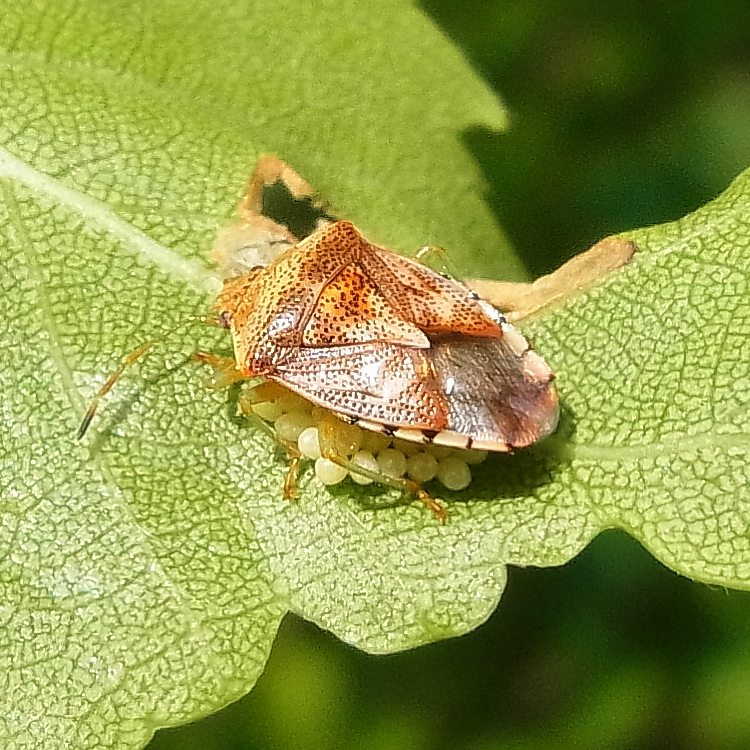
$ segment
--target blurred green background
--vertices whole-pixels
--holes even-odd
[[[677,578],[622,532],[604,533],[571,564],[555,570],[513,570],[502,604],[486,625],[468,636],[390,657],[368,657],[293,616],[286,619],[264,675],[251,695],[218,714],[190,726],[158,732],[149,750],[213,750],[319,748],[495,750],[501,748],[750,749],[750,594],[714,589]],[[738,0],[599,3],[592,0],[504,0],[472,2],[425,0],[421,7],[458,47],[509,107],[512,128],[502,136],[478,128],[463,134],[466,146],[485,173],[490,189],[488,200],[533,275],[546,272],[606,234],[678,218],[716,196],[750,161],[750,1]]]

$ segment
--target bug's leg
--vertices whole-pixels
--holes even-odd
[[[323,457],[351,472],[362,475],[376,482],[390,486],[405,493],[412,494],[429,509],[433,512],[441,523],[445,523],[447,519],[447,512],[418,482],[406,477],[391,477],[380,472],[372,471],[355,464],[346,457],[352,450],[346,430],[341,429],[341,421],[331,414],[325,414],[318,423],[318,431],[321,453]]]
[[[84,436],[94,417],[97,411],[102,398],[112,389],[127,368],[134,363],[150,349],[156,342],[150,342],[141,346],[126,356],[119,367],[112,373],[91,400],[86,412],[79,425],[76,436],[79,440]]]
[[[232,357],[226,357],[203,351],[196,351],[191,356],[192,360],[208,364],[213,367],[215,371],[209,382],[210,386],[217,389],[224,388],[247,378],[236,369],[236,360]]]
[[[287,499],[291,500],[297,497],[297,481],[303,456],[297,445],[287,440],[280,439],[273,427],[252,409],[257,405],[272,402],[285,395],[289,394],[289,390],[271,381],[265,381],[253,387],[245,389],[240,395],[238,405],[242,413],[249,418],[278,445],[284,450],[289,461],[289,466],[283,488],[283,496]]]
[[[629,263],[637,250],[635,243],[616,237],[610,237],[602,240],[586,251],[574,257],[552,273],[532,283],[509,283],[475,279],[469,280],[468,284],[489,302],[506,313],[508,320],[513,321],[521,319],[549,305],[567,298],[598,282],[608,273]]]
[[[297,489],[297,482],[302,459],[302,454],[299,450],[296,445],[283,441],[279,441],[286,451],[289,459],[289,466],[283,487],[283,495],[285,499],[292,500],[296,498],[298,494]]]
[[[415,254],[415,260],[426,266],[426,260],[432,257],[436,257],[440,259],[442,266],[449,275],[455,279],[462,279],[460,274],[452,261],[450,254],[442,246],[424,246]]]
[[[121,364],[108,378],[92,399],[82,420],[77,431],[77,439],[81,439],[88,429],[97,411],[102,398],[112,389],[127,368],[135,362],[158,342],[152,341],[139,347],[124,358]],[[185,325],[192,325],[197,322],[212,325],[224,325],[218,315],[207,315],[205,316],[190,316],[185,321]]]
[[[448,254],[444,247],[438,246],[433,246],[427,245],[419,249],[415,255],[415,259],[422,262],[431,256],[440,256],[445,262],[448,258]]]
[[[288,394],[289,390],[278,384],[272,381],[263,381],[252,387],[244,389],[239,398],[239,405],[242,412],[249,415],[252,411],[252,407],[256,404],[274,401]]]
[[[251,411],[246,413],[277,445],[281,447],[286,454],[289,464],[283,487],[283,497],[288,500],[293,500],[298,496],[297,486],[297,482],[303,456],[297,445],[289,441],[280,439],[272,427],[260,417]]]
[[[298,494],[297,487],[297,482],[303,456],[297,445],[289,441],[280,439],[271,426],[261,418],[252,412],[246,412],[246,415],[268,435],[277,445],[281,447],[286,454],[289,464],[283,487],[283,497],[288,500],[292,500],[296,498]]]
[[[219,327],[226,327],[220,316],[216,314],[207,314],[209,315],[197,316],[198,321],[207,325]]]

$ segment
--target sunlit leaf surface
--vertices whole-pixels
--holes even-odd
[[[501,127],[502,110],[442,37],[410,6],[394,1],[373,14],[357,4],[320,3],[293,14],[274,3],[146,3],[103,13],[100,4],[83,1],[72,6],[7,3],[0,32],[0,249],[3,261],[0,325],[2,549],[0,736],[4,748],[141,747],[156,728],[196,718],[246,693],[261,672],[281,617],[290,609],[373,653],[395,651],[471,630],[491,613],[502,594],[506,564],[551,565],[567,561],[604,527],[626,527],[671,567],[694,578],[740,587],[747,586],[749,334],[747,272],[750,187],[743,176],[721,200],[679,223],[634,234],[641,250],[634,263],[591,292],[529,323],[536,345],[557,370],[565,411],[558,435],[522,455],[490,459],[465,492],[447,496],[451,522],[443,528],[419,505],[386,505],[397,498],[356,488],[324,489],[305,473],[299,503],[286,503],[279,494],[286,468],[265,436],[230,419],[230,394],[206,387],[204,371],[185,360],[194,349],[227,350],[227,336],[189,321],[209,309],[217,285],[206,259],[212,236],[228,220],[258,153],[274,152],[290,161],[316,186],[338,214],[354,220],[373,239],[405,252],[427,242],[448,246],[454,258],[473,272],[512,278],[520,273],[485,205],[477,171],[459,143],[460,130],[474,123]],[[83,444],[73,434],[88,400],[125,353],[151,339],[160,344],[119,383]]]

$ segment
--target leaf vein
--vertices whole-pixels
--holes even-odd
[[[176,281],[188,283],[200,292],[213,294],[217,293],[220,286],[220,281],[201,264],[183,257],[174,251],[162,245],[132,225],[120,218],[106,205],[40,172],[0,147],[0,177],[16,181],[34,192],[52,199],[83,216],[90,225],[113,236],[121,246],[159,269],[163,274]]]

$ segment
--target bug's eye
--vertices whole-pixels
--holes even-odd
[[[230,326],[231,318],[231,314],[226,311],[220,313],[219,318],[219,322],[221,326],[228,329]]]

